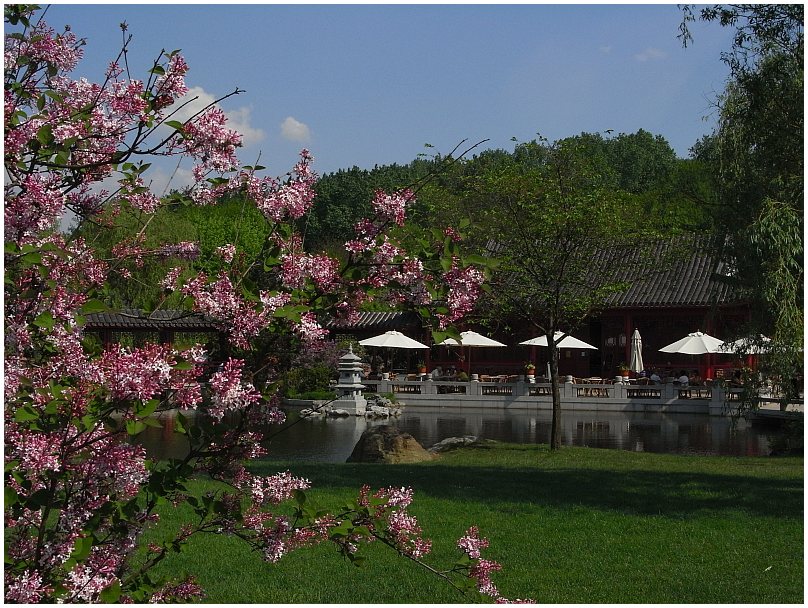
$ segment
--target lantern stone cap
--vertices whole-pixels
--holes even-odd
[[[340,361],[361,361],[361,358],[354,354],[352,348],[352,344],[349,344],[349,348],[348,352],[344,355],[340,357]]]

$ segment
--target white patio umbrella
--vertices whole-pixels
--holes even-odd
[[[591,345],[570,335],[567,335],[557,343],[557,348],[564,349],[574,348],[581,349],[589,349],[598,350],[597,347]],[[544,335],[526,341],[520,342],[521,345],[542,346],[548,346],[547,337]],[[559,338],[564,334],[561,332],[554,332],[554,342],[559,340]],[[550,375],[550,365],[548,361],[546,373],[549,378]]]
[[[453,338],[447,338],[437,345],[442,346],[480,347],[504,347],[507,345],[474,331],[465,331],[460,333],[460,342]],[[471,372],[471,350],[469,350],[468,365],[469,375]]]
[[[719,352],[719,347],[725,343],[721,340],[698,331],[689,334],[685,337],[660,349],[659,352],[699,355]]]
[[[359,341],[360,345],[367,346],[408,349],[425,349],[429,347],[395,330],[391,330],[382,334]]]
[[[567,349],[567,348],[588,349],[597,350],[597,347],[591,345],[570,335],[566,335],[561,341],[557,343],[557,347]],[[548,346],[546,335],[537,337],[526,341],[520,342],[521,345],[525,345]],[[555,332],[554,337],[554,341],[556,341],[564,334],[561,332]]]
[[[643,371],[644,367],[642,356],[642,339],[639,331],[635,329],[631,337],[631,348],[629,366],[630,370],[636,373]]]
[[[368,346],[401,349],[428,349],[428,346],[409,337],[395,330],[390,330],[382,334],[359,341],[359,345]],[[392,352],[390,363],[392,368]]]

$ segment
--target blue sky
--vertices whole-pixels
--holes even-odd
[[[633,132],[642,128],[666,138],[680,156],[715,125],[714,99],[723,88],[727,73],[719,54],[730,47],[732,32],[715,24],[694,24],[694,43],[685,50],[677,38],[680,13],[675,4],[627,5],[341,5],[57,4],[50,7],[45,19],[58,30],[66,24],[89,43],[75,75],[96,80],[121,46],[120,22],[126,21],[134,38],[128,59],[135,73],[143,76],[160,49],[181,49],[191,69],[185,82],[204,99],[218,97],[238,87],[247,92],[221,104],[246,138],[240,159],[252,164],[259,155],[271,174],[281,174],[291,168],[301,147],[308,147],[315,156],[315,168],[320,174],[354,166],[371,169],[375,164],[408,163],[426,150],[424,143],[445,154],[462,140],[490,140],[481,147],[513,149],[512,137],[525,142],[540,133],[551,140],[583,132]]]

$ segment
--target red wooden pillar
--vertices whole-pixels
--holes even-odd
[[[624,317],[624,328],[623,332],[625,336],[624,355],[624,360],[628,365],[630,361],[631,337],[633,330],[633,318],[630,312],[627,312]]]

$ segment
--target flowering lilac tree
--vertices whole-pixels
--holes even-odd
[[[83,338],[83,315],[104,309],[104,287],[110,276],[129,273],[127,262],[198,255],[194,243],[166,243],[156,248],[143,247],[143,235],[162,201],[144,186],[145,159],[156,154],[185,155],[195,160],[195,184],[185,195],[191,204],[214,205],[220,197],[238,192],[247,195],[271,227],[259,264],[276,279],[273,288],[250,294],[241,284],[241,274],[232,271],[235,247],[221,247],[222,270],[213,276],[171,270],[161,283],[167,292],[178,292],[192,309],[214,318],[237,352],[247,352],[260,334],[288,326],[306,342],[324,338],[318,318],[325,311],[350,317],[365,299],[382,297],[418,307],[443,329],[470,310],[484,274],[462,262],[450,234],[437,241],[405,239],[405,216],[411,193],[377,194],[374,200],[375,217],[359,225],[346,263],[304,252],[292,224],[311,207],[315,177],[307,150],[284,181],[258,176],[256,168],[240,167],[235,154],[241,136],[227,128],[224,113],[214,104],[183,123],[171,118],[187,89],[184,78],[188,68],[179,52],[161,53],[145,81],[132,78],[125,64],[126,28],[121,56],[110,64],[103,84],[69,78],[82,54],[83,43],[68,29],[59,34],[35,16],[36,6],[5,6],[5,324],[5,514],[6,536],[5,600],[11,602],[163,602],[196,599],[203,593],[193,580],[157,581],[150,569],[198,532],[223,532],[242,538],[272,563],[294,549],[329,540],[351,559],[363,542],[376,539],[460,587],[470,584],[482,594],[505,602],[489,577],[500,566],[481,557],[485,543],[473,528],[457,543],[463,557],[453,566],[439,570],[423,561],[431,546],[408,509],[413,493],[407,488],[361,489],[353,506],[325,516],[310,505],[305,493],[310,484],[287,471],[265,477],[252,475],[244,464],[264,454],[259,429],[284,420],[271,382],[263,393],[252,383],[243,358],[233,356],[203,383],[206,352],[198,346],[180,352],[168,345],[99,348]],[[67,209],[84,221],[128,212],[143,219],[143,232],[117,247],[111,259],[100,259],[82,238],[69,239],[56,228]],[[181,459],[155,462],[127,438],[160,423],[154,413],[177,409],[175,430],[188,439],[188,455]],[[136,553],[142,532],[157,521],[161,505],[188,503],[197,516],[173,536]],[[223,481],[228,489],[195,497],[186,482],[198,473]]]

